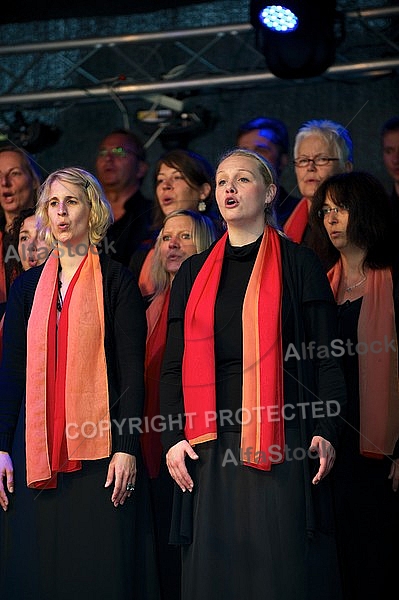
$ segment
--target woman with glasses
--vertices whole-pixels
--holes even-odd
[[[331,176],[320,185],[313,199],[310,218],[312,228],[318,235],[317,251],[329,266],[328,277],[338,306],[339,328],[338,353],[342,356],[348,391],[347,422],[337,453],[333,476],[337,534],[345,600],[367,600],[389,597],[392,574],[397,570],[399,530],[399,406],[397,333],[395,319],[398,308],[398,296],[394,291],[393,240],[394,236],[389,199],[380,181],[366,172],[352,172]]]
[[[320,183],[333,174],[352,170],[353,156],[352,141],[348,132],[341,124],[328,120],[311,120],[302,125],[297,133],[294,144],[294,163],[297,182],[302,198],[284,225],[284,231],[292,240],[313,247],[308,220],[313,197]]]

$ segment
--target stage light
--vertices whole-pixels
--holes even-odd
[[[252,0],[250,4],[250,21],[255,30],[255,41],[257,49],[264,55],[268,67],[273,74],[280,78],[287,79],[301,79],[320,75],[334,62],[336,46],[335,32],[336,4],[335,0],[286,0],[282,5],[269,5],[263,0]]]
[[[297,28],[298,22],[298,16],[285,6],[275,5],[269,5],[262,9],[259,15],[260,22],[266,27],[274,31],[285,32],[293,31]]]

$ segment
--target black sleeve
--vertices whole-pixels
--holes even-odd
[[[27,326],[24,312],[23,291],[22,281],[19,277],[10,288],[4,324],[3,339],[3,356],[0,371],[0,451],[11,452],[14,432],[17,422],[20,408],[25,392],[26,374],[26,330]]]
[[[340,359],[343,354],[343,347],[338,338],[336,326],[336,306],[330,303],[313,301],[305,304],[304,309],[304,319],[307,348],[310,342],[315,342],[312,346],[314,375],[317,393],[311,400],[311,412],[315,427],[313,435],[319,435],[326,439],[337,449],[340,434],[345,424],[346,392],[346,385]]]
[[[330,285],[320,260],[312,253],[308,252],[302,273],[303,281],[303,315],[306,346],[312,344],[311,357],[317,396],[313,397],[311,410],[315,428],[313,435],[319,435],[330,441],[335,448],[338,444],[340,433],[345,423],[346,393],[346,385],[341,361],[344,353],[343,345],[338,338],[337,308]]]
[[[133,253],[130,259],[128,267],[130,271],[134,274],[137,280],[139,280],[140,273],[145,260],[148,253],[150,249],[150,247],[144,249],[140,248]]]
[[[111,410],[112,426],[113,452],[120,451],[135,454],[138,447],[141,429],[144,403],[144,364],[146,333],[146,321],[144,304],[137,284],[134,278],[126,269],[122,269],[118,278],[118,286],[113,279],[113,286],[117,286],[117,291],[112,290],[113,298],[113,311],[111,324],[112,334],[108,351],[107,362],[109,354],[113,354],[112,361],[116,386],[116,397],[111,398]]]

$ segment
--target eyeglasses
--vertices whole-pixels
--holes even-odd
[[[336,206],[337,207],[325,207],[319,210],[317,214],[319,218],[324,218],[330,214],[332,212],[336,214],[334,215],[340,214],[344,214],[344,213],[349,211],[349,209],[348,208],[344,206],[340,207]]]
[[[135,151],[118,146],[119,147],[108,148],[110,149],[103,148],[98,151],[98,157],[105,157],[110,154],[110,155],[115,157],[124,158],[128,156],[129,154],[137,156],[137,153]]]
[[[334,161],[339,161],[339,158],[320,156],[316,156],[318,157],[312,158],[304,157],[298,158],[293,161],[295,166],[301,168],[308,167],[311,162],[316,166],[326,166],[329,162]]]

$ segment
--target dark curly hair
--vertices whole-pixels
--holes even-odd
[[[364,265],[375,270],[393,266],[394,248],[394,234],[392,222],[392,207],[387,193],[381,182],[370,173],[362,171],[352,171],[331,176],[320,184],[313,198],[309,219],[313,236],[313,247],[328,269],[337,261],[340,254],[330,241],[322,219],[318,215],[328,196],[336,206],[347,207],[349,214],[347,232],[348,239],[354,244],[366,251]]]

